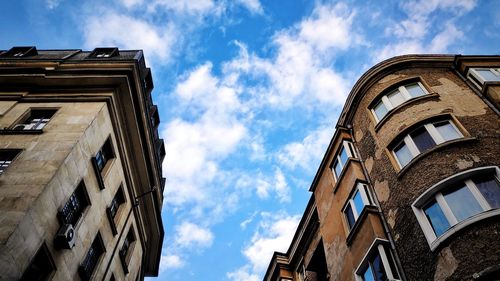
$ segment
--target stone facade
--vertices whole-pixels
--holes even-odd
[[[164,180],[161,176],[161,162],[164,156],[163,143],[158,137],[157,129],[159,120],[155,115],[156,106],[151,103],[152,84],[146,85],[151,73],[144,65],[141,51],[121,51],[118,55],[98,60],[85,60],[94,53],[77,50],[39,51],[34,55],[12,58],[6,51],[0,54],[0,152],[14,149],[20,152],[0,175],[0,273],[0,280],[27,280],[28,272],[37,272],[34,267],[49,264],[53,269],[48,271],[46,280],[143,280],[145,276],[157,276],[163,233],[161,218],[162,194]],[[74,246],[64,249],[57,244],[56,237],[64,224],[58,216],[82,185],[87,203],[74,226]],[[34,130],[13,128],[36,110],[53,109],[53,114],[43,128]],[[91,268],[90,276],[83,277],[81,267],[98,235],[104,251]],[[103,148],[109,142],[112,152],[101,171],[95,169],[94,160]],[[116,212],[110,211],[117,194],[122,196]],[[45,253],[44,260],[37,259],[40,249]]]
[[[500,280],[500,245],[498,241],[500,226],[500,168],[500,120],[498,93],[500,89],[500,56],[434,56],[416,55],[392,58],[373,67],[362,76],[351,91],[337,124],[337,130],[330,144],[310,189],[313,193],[302,220],[287,253],[275,253],[263,280],[373,280],[470,280]],[[310,251],[323,251],[324,261],[313,260]],[[316,213],[315,228],[308,226]],[[319,271],[328,271],[324,276],[310,274]],[[324,268],[317,269],[322,262]]]

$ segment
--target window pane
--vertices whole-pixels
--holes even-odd
[[[375,279],[373,280],[380,281],[384,281],[388,280],[380,255],[376,254],[378,255],[374,256],[373,260],[371,264],[373,268],[372,268]]]
[[[435,233],[438,237],[443,234],[446,230],[450,228],[450,225],[441,209],[435,200],[427,206],[424,209],[425,214],[431,225]]]
[[[394,91],[387,96],[393,106],[396,107],[406,101],[402,94],[398,91]]]
[[[500,76],[496,76],[494,73],[489,70],[477,70],[477,71],[480,75],[485,81],[500,81]]]
[[[496,180],[495,178],[490,176],[490,177],[475,178],[473,180],[479,190],[485,198],[492,208],[500,208],[500,188],[499,184]]]
[[[346,206],[345,213],[349,226],[350,230],[352,228],[355,222],[355,218],[350,204]]]
[[[406,166],[411,160],[413,157],[410,151],[404,142],[403,142],[398,146],[396,147],[394,151],[396,155],[401,166],[402,167]]]
[[[443,138],[446,141],[459,138],[462,136],[459,133],[452,124],[448,121],[444,122],[434,124],[435,127]]]
[[[388,111],[386,107],[383,103],[384,102],[380,101],[379,102],[373,109],[378,119],[379,120],[380,120],[386,115]]]
[[[412,98],[424,95],[425,93],[421,87],[416,83],[414,84],[412,84],[405,87],[409,93]]]
[[[467,186],[463,186],[443,194],[445,199],[453,213],[459,222],[468,218],[469,217],[474,215],[483,211],[482,208],[476,200],[471,192]]]
[[[370,267],[367,267],[367,268],[363,274],[363,280],[366,281],[375,281],[372,271]]]
[[[361,195],[359,191],[356,191],[356,193],[353,198],[354,203],[358,216],[360,215],[364,207],[364,203],[362,199]]]
[[[344,148],[342,146],[342,148],[339,154],[340,155],[341,163],[342,161],[342,166],[345,166],[346,161],[347,163],[348,157],[348,156]]]
[[[343,166],[342,166],[338,160],[337,160],[334,165],[334,170],[337,180],[340,175],[342,171]]]
[[[410,134],[415,144],[421,153],[435,146],[436,144],[428,132],[425,128],[426,127],[420,127],[415,131]]]

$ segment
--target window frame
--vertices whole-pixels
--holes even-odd
[[[372,243],[367,252],[358,266],[355,271],[355,281],[363,281],[363,273],[370,269],[370,261],[375,254],[379,255],[386,274],[388,279],[392,281],[400,281],[401,275],[398,268],[395,260],[396,258],[389,247],[389,241],[380,238],[376,238]],[[387,249],[390,253],[385,253]]]
[[[352,158],[353,159],[358,158],[355,149],[354,145],[352,141],[347,139],[343,139],[341,144],[337,150],[332,162],[330,169],[332,171],[335,182],[339,182],[346,168],[346,167]],[[346,152],[347,158],[345,162],[346,163],[342,163],[341,153],[343,150]],[[339,175],[336,174],[335,167],[337,163],[341,163],[341,169]]]
[[[92,165],[94,169],[100,190],[105,189],[105,186],[103,176],[108,172],[111,165],[116,157],[116,155],[111,136],[109,136],[105,141],[98,151],[96,152],[95,156],[91,158]],[[99,158],[102,157],[104,162],[101,166]]]
[[[85,256],[80,264],[78,268],[78,272],[82,280],[85,281],[91,280],[97,270],[96,270],[99,266],[102,260],[105,253],[106,253],[106,249],[101,235],[99,231],[98,231],[92,243],[86,253]],[[90,251],[93,250],[100,250],[101,252],[96,259],[96,260],[95,264],[90,273],[86,271],[84,264],[85,264],[87,259],[89,259]],[[99,247],[96,249],[92,248],[94,247]]]
[[[4,174],[7,169],[11,166],[13,161],[19,156],[22,150],[20,149],[0,149],[0,176]],[[1,159],[5,157],[5,160],[1,160]],[[6,154],[11,154],[9,155]]]
[[[362,214],[367,206],[375,206],[374,201],[368,189],[368,184],[364,183],[358,181],[355,186],[355,187],[342,207],[342,211],[345,222],[349,233],[354,230],[354,229]],[[358,214],[354,200],[354,198],[359,191],[363,204],[360,214]],[[351,226],[346,212],[349,206],[351,210],[354,218],[354,222]]]
[[[86,212],[91,205],[90,197],[89,197],[85,183],[84,183],[83,178],[78,184],[71,195],[66,199],[64,205],[59,208],[57,213],[57,217],[61,226],[65,224],[71,224],[75,230],[80,224]],[[73,196],[77,197],[80,196],[82,197],[77,199],[81,201],[86,205],[81,208],[78,217],[75,222],[68,222],[65,217],[63,213],[63,209],[65,209],[67,205],[69,205],[72,201]],[[80,205],[83,203],[79,201]],[[80,193],[82,194],[77,194],[77,192]]]
[[[114,237],[117,233],[118,235],[117,225],[121,212],[123,209],[122,205],[123,205],[127,202],[125,194],[123,188],[123,184],[120,184],[112,200],[111,199],[110,205],[106,208],[106,212],[111,228]],[[116,210],[113,215],[113,210],[112,210],[114,202],[116,202]]]
[[[28,111],[23,114],[21,118],[16,121],[11,127],[10,125],[10,130],[17,131],[43,131],[43,129],[53,118],[57,112],[59,108],[29,108]],[[42,119],[48,121],[42,121],[32,122],[31,120],[36,118],[32,118],[34,112],[38,112],[41,111],[45,111],[51,115],[47,118]],[[19,129],[18,126],[30,126],[32,127]],[[35,125],[33,129],[33,124],[37,124]],[[43,125],[39,128],[37,128],[41,125]]]
[[[402,169],[409,165],[412,161],[420,155],[428,151],[441,144],[459,139],[465,138],[466,136],[459,127],[455,123],[456,121],[451,117],[446,119],[434,120],[428,122],[430,123],[421,124],[417,126],[412,126],[410,130],[403,133],[404,137],[398,137],[401,139],[394,144],[390,146],[390,151],[400,169]],[[420,151],[415,142],[410,135],[421,128],[425,129],[435,143],[435,145],[428,149],[424,151]],[[436,128],[435,124],[441,123],[448,122],[456,130],[454,131],[460,135],[456,138],[446,140]],[[402,165],[401,161],[398,157],[395,150],[403,143],[408,149],[412,157],[406,164]]]
[[[375,120],[375,123],[378,124],[387,116],[393,111],[394,111],[401,107],[409,101],[430,95],[430,93],[424,85],[419,79],[417,80],[413,79],[407,80],[400,82],[397,86],[393,86],[383,91],[383,94],[374,99],[374,101],[370,104],[369,109]],[[406,87],[417,84],[423,92],[421,96],[412,97],[410,93]],[[400,93],[404,100],[401,104],[394,105],[389,98],[390,95],[396,92],[396,91]],[[380,104],[383,104],[387,112],[386,111],[385,115],[379,118],[375,111],[375,107]]]
[[[56,264],[55,264],[49,249],[44,241],[33,257],[28,265],[25,269],[21,278],[20,277],[20,281],[32,281],[32,279],[27,275],[29,270],[37,260],[39,257],[40,259],[39,255],[44,255],[44,256],[40,258],[44,258],[47,260],[47,264],[45,264],[51,267],[47,268],[51,271],[47,272],[46,273],[46,277],[43,281],[51,280],[57,270]],[[46,269],[45,266],[44,269]]]
[[[488,82],[500,82],[500,67],[490,67],[492,68],[484,67],[475,67],[469,69],[467,74],[467,78],[471,81],[480,89]],[[499,77],[499,80],[486,80],[479,72],[479,70],[487,70],[493,73],[494,75]]]
[[[123,240],[120,248],[118,252],[120,259],[125,275],[129,274],[129,269],[128,269],[132,254],[134,250],[137,239],[137,238],[133,225],[130,225],[129,229],[126,236],[125,236]],[[128,244],[125,243],[128,242]]]
[[[422,230],[431,250],[434,251],[441,243],[460,230],[478,221],[494,216],[500,215],[500,208],[492,208],[476,186],[472,179],[479,175],[493,175],[497,182],[500,182],[500,169],[496,166],[487,166],[467,170],[448,177],[442,180],[428,189],[415,200],[412,204],[412,209]],[[471,191],[473,197],[483,210],[482,211],[460,221],[456,217],[443,197],[443,193],[457,186],[460,182]],[[450,227],[438,236],[434,230],[430,221],[425,214],[424,208],[435,199],[450,226]]]

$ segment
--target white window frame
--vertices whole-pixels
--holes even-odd
[[[468,72],[467,76],[478,88],[482,88],[485,82],[491,81],[493,80],[488,80],[484,79],[478,71],[479,70],[487,70],[491,72],[500,78],[500,68],[470,68]],[[479,82],[480,84],[476,83]]]
[[[404,103],[412,99],[418,98],[416,97],[412,97],[406,87],[412,85],[416,84],[421,88],[424,93],[422,96],[428,95],[429,93],[427,90],[420,81],[416,81],[418,82],[413,82],[400,86],[396,89],[393,90],[379,98],[372,108],[370,109],[377,123],[379,122],[393,110],[399,107]],[[395,92],[396,91],[398,91],[402,95],[404,100],[402,104],[397,105],[393,105],[391,101],[389,100],[388,96]],[[384,116],[379,119],[375,112],[375,106],[381,101],[386,108],[387,112]]]
[[[366,184],[358,182],[354,191],[349,198],[345,204],[345,205],[342,210],[343,215],[347,226],[349,231],[349,232],[353,229],[354,225],[358,220],[358,219],[361,214],[358,214],[357,210],[355,207],[354,196],[359,192],[364,205],[363,206],[362,211],[364,210],[366,206],[373,206],[373,200],[368,190],[368,186]],[[348,206],[350,206],[354,216],[355,221],[352,227],[349,225],[349,221],[347,217],[346,212]]]
[[[391,151],[398,164],[400,168],[405,167],[401,163],[396,154],[395,149],[397,147],[403,142],[407,147],[411,154],[413,159],[422,153],[419,150],[417,146],[411,137],[410,134],[416,130],[424,127],[427,131],[436,144],[437,145],[447,142],[435,127],[434,124],[445,122],[449,122],[455,130],[458,133],[459,137],[448,141],[450,141],[464,137],[463,133],[457,127],[452,119],[448,119],[442,120],[426,124],[422,126],[417,127],[406,135],[403,140],[397,143]],[[405,166],[409,164],[408,162]]]
[[[493,216],[500,215],[500,208],[492,208],[471,179],[475,175],[483,173],[493,173],[497,179],[500,179],[500,169],[496,166],[488,166],[468,170],[448,177],[431,187],[418,197],[412,205],[413,211],[423,231],[430,248],[433,251],[444,241],[459,230],[467,226],[476,222]],[[464,183],[469,189],[478,203],[483,209],[483,211],[459,222],[449,207],[442,194],[449,187],[461,182]],[[428,203],[435,199],[451,227],[438,237],[437,237],[432,227],[431,223],[427,218],[423,209]]]
[[[343,140],[341,145],[337,151],[336,155],[335,155],[333,163],[331,167],[332,172],[334,176],[335,181],[338,181],[340,176],[343,172],[349,161],[349,159],[353,158],[357,158],[357,155],[354,146],[352,142],[347,140]],[[342,163],[341,159],[341,155],[342,148],[346,151],[346,155],[349,157],[345,163]],[[341,166],[341,172],[337,175],[335,170],[335,166],[338,162]]]
[[[388,280],[397,281],[401,279],[396,279],[390,263],[389,257],[384,248],[384,244],[390,244],[387,240],[376,238],[372,243],[369,249],[363,258],[361,263],[360,263],[355,271],[355,281],[363,281],[362,274],[367,271],[363,270],[368,266],[369,271],[369,260],[376,252],[380,256],[384,269],[385,269]],[[393,266],[397,271],[397,266],[394,260],[394,256],[392,255]],[[396,274],[400,276],[397,272]]]

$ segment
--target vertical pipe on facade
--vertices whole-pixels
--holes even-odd
[[[376,201],[378,212],[381,218],[382,224],[385,232],[387,236],[393,252],[395,262],[396,262],[397,266],[400,270],[401,280],[406,281],[407,279],[404,270],[400,261],[399,255],[396,249],[394,241],[391,234],[385,217],[380,207],[378,199],[376,195],[372,190],[374,186],[365,167],[364,162],[357,146],[357,142],[354,136],[353,127],[351,124],[348,124],[347,127],[352,137],[353,143],[356,150],[357,155],[361,163],[362,169],[364,174],[367,181],[371,187],[370,192],[373,198],[376,198]]]

